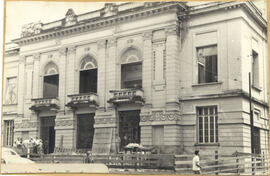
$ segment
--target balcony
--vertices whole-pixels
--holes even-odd
[[[119,104],[128,104],[132,103],[139,104],[143,104],[144,102],[144,97],[143,93],[144,93],[142,89],[134,88],[130,88],[130,89],[112,90],[110,92],[112,95],[112,99],[111,97],[108,101],[108,103]]]
[[[45,110],[50,111],[55,111],[59,109],[59,102],[58,98],[54,97],[50,98],[43,98],[31,99],[33,104],[32,105],[29,109],[35,111],[41,111]]]
[[[83,93],[79,94],[69,95],[68,96],[70,99],[68,103],[67,102],[66,106],[71,108],[74,109],[81,107],[97,107],[98,105],[98,97],[96,93]]]

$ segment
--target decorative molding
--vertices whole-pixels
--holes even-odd
[[[171,26],[166,28],[165,31],[165,32],[167,36],[172,35],[178,35],[179,37],[180,33],[179,26],[177,25],[173,26]]]
[[[97,42],[98,49],[105,48],[106,42],[106,40],[101,40]]]
[[[58,127],[69,126],[73,126],[74,123],[73,120],[57,120],[56,118],[55,122],[55,126]]]
[[[14,126],[15,124],[15,129],[26,128],[34,128],[38,127],[38,122],[23,121],[20,123],[15,123]]]
[[[71,26],[77,24],[77,15],[75,14],[73,9],[68,9],[68,10],[65,16],[65,26]]]
[[[67,50],[67,54],[70,55],[71,54],[75,54],[76,52],[76,46],[69,46]]]
[[[126,22],[134,21],[140,19],[145,19],[143,18],[154,16],[165,13],[174,9],[181,9],[183,12],[186,8],[186,4],[179,2],[165,2],[163,3],[157,5],[153,4],[153,6],[149,7],[141,8],[141,10],[136,10],[132,11],[132,9],[126,11],[122,14],[117,15],[109,16],[109,14],[107,18],[103,18],[102,16],[97,20],[86,20],[86,22],[81,24],[76,23],[78,24],[68,27],[70,28],[66,28],[63,24],[59,26],[59,29],[48,32],[41,33],[37,35],[33,35],[25,37],[24,37],[14,40],[15,43],[22,45],[38,42],[45,40],[54,39],[57,37],[64,36],[68,36],[72,34],[84,32],[94,30],[98,30],[96,29],[107,27],[118,24]],[[47,24],[43,24],[43,26],[45,25]]]
[[[63,47],[58,50],[58,51],[61,56],[65,55],[66,53],[67,48],[65,47]]]
[[[33,54],[34,61],[39,61],[40,59],[41,53],[37,53]]]
[[[181,116],[179,112],[172,112],[168,111],[166,112],[162,111],[158,111],[156,112],[152,112],[152,114],[145,115],[141,115],[141,122],[154,121],[179,121],[181,120]]]
[[[39,20],[39,22],[35,22],[29,23],[23,26],[22,29],[21,37],[26,37],[34,35],[41,33],[42,29],[42,24]]]
[[[105,7],[101,10],[100,15],[100,16],[104,16],[105,17],[117,15],[118,11],[118,6],[114,3],[105,3]]]
[[[116,123],[116,119],[114,118],[95,118],[95,124],[111,124]]]
[[[152,40],[153,35],[152,32],[153,31],[150,31],[143,33],[143,39],[146,40]]]
[[[116,38],[112,38],[108,40],[108,47],[115,47],[117,43],[117,42]]]
[[[89,47],[85,47],[84,50],[86,52],[88,52],[92,49]]]
[[[20,56],[19,59],[19,64],[21,64],[25,62],[26,56],[24,55],[22,56]]]
[[[61,40],[60,39],[56,39],[55,42],[56,45],[61,45]]]

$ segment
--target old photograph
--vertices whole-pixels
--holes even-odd
[[[6,1],[4,57],[3,64],[1,151],[1,173],[105,173],[128,174],[204,174],[231,175],[240,174],[255,175],[269,173],[269,85],[267,29],[267,0],[254,0],[252,1],[172,1],[142,2],[94,2],[18,1]]]

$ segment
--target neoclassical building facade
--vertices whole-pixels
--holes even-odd
[[[31,23],[23,27],[21,37],[13,40],[12,48],[6,45],[4,64],[3,129],[3,145],[10,146],[16,138],[40,137],[44,142],[45,153],[53,153],[56,147],[83,150],[90,150],[94,153],[112,153],[122,149],[127,143],[139,143],[145,146],[157,146],[161,153],[190,153],[197,149],[210,154],[217,150],[222,153],[231,154],[236,151],[251,153],[251,130],[253,133],[254,153],[268,153],[268,118],[267,24],[261,13],[252,2],[213,2],[209,3],[159,2],[132,2],[120,4],[108,3],[100,10],[78,15],[70,8],[63,19],[47,23]],[[249,84],[251,88],[251,98],[249,98]],[[249,83],[249,72],[253,80]]]

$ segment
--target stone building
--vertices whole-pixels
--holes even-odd
[[[253,140],[256,153],[268,153],[268,117],[267,24],[261,13],[252,2],[213,2],[209,3],[181,2],[138,2],[120,4],[108,3],[100,10],[78,15],[70,8],[62,19],[48,23],[31,23],[23,27],[21,37],[13,40],[13,47],[6,47],[4,64],[3,145],[11,146],[15,138],[39,137],[44,141],[45,153],[51,153],[58,147],[85,150],[90,150],[94,153],[105,153],[114,152],[128,143],[140,143],[144,146],[158,146],[161,153],[192,153],[196,148],[204,152],[212,153],[216,150],[230,154],[236,151],[251,153],[251,126],[253,126]],[[250,122],[249,89],[249,72],[251,72],[252,111],[254,122]],[[120,146],[115,145],[120,141]]]

